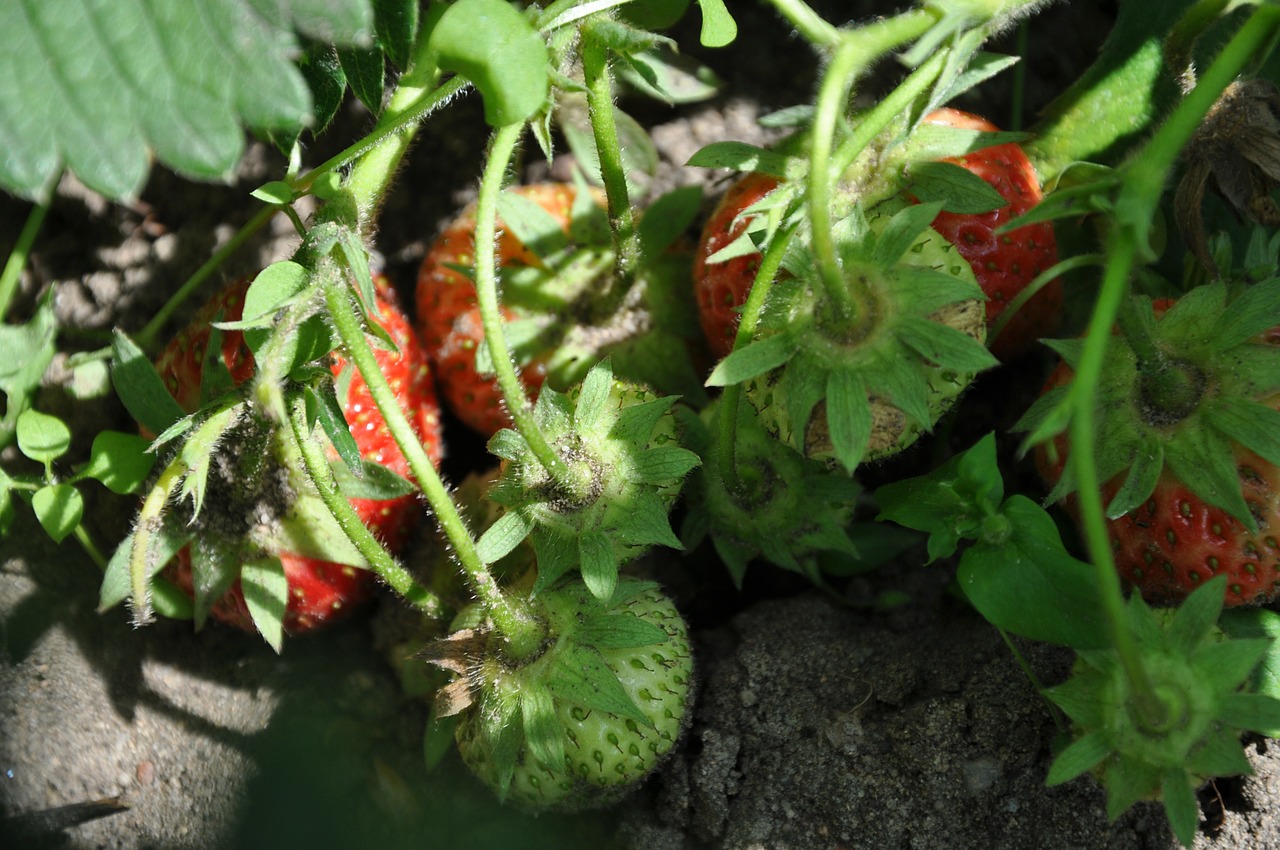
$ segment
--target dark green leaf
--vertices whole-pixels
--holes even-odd
[[[498,127],[524,121],[544,106],[548,96],[550,66],[547,48],[540,35],[520,12],[506,0],[458,0],[444,12],[428,39],[428,47],[442,69],[461,73],[471,80],[483,97],[486,121],[492,126]]]
[[[401,70],[407,69],[411,59],[411,53],[418,26],[419,14],[419,0],[372,0],[375,30],[378,42],[394,65]]]
[[[1024,496],[1015,495],[1006,502],[1001,512],[1011,526],[1012,535],[1003,545],[980,541],[963,553],[957,579],[967,598],[988,621],[999,628],[1035,640],[1066,645],[1078,649],[1098,649],[1110,644],[1102,613],[1093,567],[1070,556],[1063,546],[1055,524],[1045,511]]]
[[[0,91],[5,157],[0,163],[0,184],[28,198],[45,192],[54,173],[63,163],[91,188],[115,200],[135,196],[147,176],[151,154],[186,176],[223,180],[231,174],[245,146],[240,122],[259,129],[301,127],[311,116],[309,92],[291,60],[299,45],[291,30],[295,24],[306,33],[326,32],[329,40],[349,43],[373,27],[367,0],[334,0],[324,3],[215,0],[192,4],[116,0],[109,4],[84,0],[43,0],[37,3],[0,3],[0,68],[7,83]]]
[[[242,568],[240,576],[244,598],[254,623],[263,637],[277,653],[281,652],[284,633],[283,623],[288,601],[289,587],[282,563],[277,557],[247,561]]]
[[[580,564],[578,540],[572,536],[542,527],[537,527],[530,536],[534,547],[538,572],[533,593],[540,593],[551,587],[558,579]]]
[[[893,215],[889,220],[876,228],[871,261],[882,267],[888,268],[895,264],[918,242],[929,232],[930,225],[942,208],[942,204],[937,202],[907,206]]]
[[[1280,701],[1273,696],[1260,694],[1238,693],[1224,696],[1219,716],[1236,729],[1255,731],[1270,737],[1280,733]]]
[[[781,178],[787,177],[789,157],[782,154],[742,142],[732,141],[719,141],[705,146],[693,154],[687,162],[685,166],[708,168],[725,168],[743,172],[758,172]]]
[[[16,434],[19,449],[27,458],[47,465],[64,454],[70,448],[71,436],[70,429],[57,417],[42,413],[30,408],[17,417]]]
[[[781,333],[762,339],[756,340],[743,347],[733,351],[715,367],[706,382],[706,386],[727,386],[743,382],[763,374],[786,363],[797,350],[798,342],[790,333]]]
[[[610,431],[611,436],[623,442],[635,445],[647,444],[662,417],[670,410],[675,400],[674,397],[665,397],[623,407],[620,411]]]
[[[385,61],[380,50],[345,48],[338,51],[339,60],[348,83],[355,95],[375,117],[381,113],[385,87]]]
[[[1267,637],[1247,638],[1234,637],[1229,640],[1221,640],[1217,633],[1209,633],[1209,640],[1197,648],[1194,655],[1194,663],[1201,672],[1206,685],[1221,694],[1237,690],[1248,681],[1271,650],[1271,639]],[[1225,591],[1225,585],[1218,585],[1220,594]]]
[[[628,545],[637,546],[659,545],[675,549],[681,549],[681,543],[671,528],[667,508],[659,497],[651,491],[642,490],[632,503],[621,507],[619,524],[614,533],[619,541]]]
[[[155,461],[155,456],[147,452],[148,442],[137,435],[113,431],[103,431],[94,437],[90,459],[82,471],[83,475],[96,479],[113,492],[120,494],[131,493],[139,487],[150,472]]]
[[[1219,624],[1225,632],[1234,638],[1258,637],[1267,639],[1269,646],[1267,654],[1254,672],[1251,685],[1256,692],[1280,698],[1280,614],[1264,608],[1233,608],[1224,611]]]
[[[929,385],[917,364],[911,362],[912,357],[893,357],[880,361],[878,372],[875,376],[876,383],[873,391],[886,396],[912,422],[927,430],[932,424],[932,416],[929,406]]]
[[[1190,656],[1209,636],[1222,610],[1226,586],[1226,576],[1216,576],[1187,597],[1176,609],[1172,620],[1167,627],[1167,635],[1171,646],[1181,655]],[[1237,686],[1243,679],[1244,675],[1231,686]]]
[[[623,688],[617,676],[606,664],[598,652],[592,649],[570,643],[561,654],[557,655],[548,686],[554,696],[587,709],[633,720],[646,727],[653,727],[653,723],[634,702]]]
[[[1162,781],[1161,794],[1168,819],[1175,836],[1184,847],[1192,847],[1197,831],[1199,822],[1199,810],[1195,795],[1195,786],[1185,768],[1171,768],[1166,771]]]
[[[980,214],[1004,207],[1008,203],[986,180],[964,167],[948,162],[921,162],[911,167],[905,189],[923,202],[939,202],[946,211],[959,214]]]
[[[60,543],[79,525],[84,509],[83,500],[79,492],[71,484],[57,484],[42,487],[32,495],[32,507],[39,522],[54,542]]]
[[[1188,486],[1191,491],[1208,503],[1222,508],[1230,513],[1250,530],[1256,530],[1257,524],[1242,495],[1240,481],[1230,443],[1213,429],[1181,429],[1176,439],[1165,444],[1166,462],[1172,474]]]
[[[1075,778],[1094,768],[1112,753],[1106,736],[1099,732],[1093,732],[1075,741],[1063,750],[1052,763],[1045,781],[1047,786],[1051,787],[1062,784]]]
[[[145,428],[155,434],[160,434],[183,418],[184,413],[167,389],[151,362],[136,345],[122,331],[116,330],[113,334],[113,344],[112,380],[117,393],[128,412]]]
[[[338,399],[336,386],[332,383],[326,382],[317,387],[308,387],[305,391],[305,403],[308,422],[318,422],[348,470],[357,478],[364,475],[364,467],[359,447],[346,420],[342,404]]]
[[[648,51],[631,56],[618,68],[618,76],[634,88],[651,97],[674,105],[701,102],[714,97],[722,88],[723,82],[711,69],[688,56],[677,52],[663,43]]]
[[[1231,302],[1228,308],[1219,315],[1211,334],[1215,350],[1224,351],[1241,344],[1266,331],[1280,323],[1280,279],[1273,279],[1251,286]]]
[[[672,26],[682,17],[690,4],[690,0],[635,0],[619,9],[621,16],[635,26],[651,30],[660,30]]]
[[[312,135],[318,135],[328,128],[342,103],[346,92],[347,80],[335,48],[327,44],[313,44],[306,49],[298,64],[303,77],[312,95]],[[296,131],[281,138],[279,133],[272,135],[281,142],[290,142],[286,150],[292,147],[292,141],[296,141]],[[294,136],[291,141],[287,136]]]

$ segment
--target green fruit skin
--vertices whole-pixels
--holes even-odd
[[[523,744],[505,800],[524,810],[578,811],[609,805],[631,792],[662,760],[673,747],[687,723],[692,696],[692,656],[686,624],[669,599],[655,588],[649,588],[629,599],[610,613],[629,613],[660,627],[668,635],[664,643],[637,647],[598,649],[606,665],[617,675],[624,691],[654,724],[649,728],[631,719],[556,699],[556,715],[564,734],[565,758],[563,767],[553,769],[539,763]],[[517,681],[523,676],[535,677],[553,663],[555,655],[571,641],[580,610],[595,600],[581,582],[572,582],[570,594],[558,589],[545,597],[548,624],[555,641],[540,659],[519,670],[505,672]],[[456,729],[456,739],[464,762],[483,783],[501,794],[495,763],[487,754],[480,735],[481,711],[465,711]]]

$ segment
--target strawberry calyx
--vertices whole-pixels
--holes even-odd
[[[1259,525],[1243,492],[1237,446],[1272,463],[1280,463],[1280,412],[1276,408],[1276,394],[1280,392],[1280,346],[1264,334],[1280,323],[1280,279],[1251,286],[1232,299],[1221,282],[1193,289],[1158,315],[1149,300],[1138,296],[1132,308],[1144,333],[1122,335],[1108,347],[1097,398],[1099,440],[1097,462],[1100,480],[1118,482],[1106,512],[1111,519],[1129,514],[1147,501],[1166,469],[1203,502],[1224,510],[1253,532]],[[1078,340],[1054,343],[1066,366],[1049,380],[1053,386],[1027,413],[1016,427],[1034,431],[1069,391],[1069,376],[1080,355]],[[1071,493],[1075,487],[1069,465],[1059,475],[1049,498],[1053,502]]]
[[[517,430],[500,430],[489,443],[489,450],[507,463],[489,496],[506,511],[478,542],[485,562],[498,561],[528,536],[537,554],[539,570],[534,592],[545,590],[571,569],[579,569],[587,585],[600,598],[609,598],[616,583],[619,567],[655,545],[682,548],[667,519],[687,473],[700,462],[696,454],[680,446],[672,412],[675,396],[660,397],[642,387],[615,379],[608,359],[593,367],[582,383],[565,395],[545,386],[533,408],[534,421],[569,470],[566,479],[554,479]]]
[[[731,483],[724,479],[718,457],[724,451],[715,419],[726,412],[719,400],[702,413],[707,425],[698,429],[702,445],[698,452],[707,462],[694,473],[692,485],[701,496],[692,502],[682,532],[686,547],[692,549],[709,533],[714,548],[740,588],[749,562],[759,557],[787,570],[803,574],[816,584],[823,584],[817,556],[825,551],[857,555],[846,529],[851,521],[861,488],[852,477],[804,456],[796,450],[766,435],[748,404],[738,404],[733,453],[737,479]]]
[[[1206,778],[1252,772],[1238,742],[1241,731],[1273,729],[1280,720],[1280,700],[1250,692],[1250,676],[1268,651],[1268,639],[1229,638],[1215,625],[1223,605],[1225,578],[1219,576],[1196,591],[1178,609],[1153,610],[1135,593],[1125,609],[1129,627],[1136,637],[1141,666],[1150,683],[1155,701],[1140,699],[1130,676],[1113,650],[1080,652],[1072,677],[1045,694],[1073,720],[1076,739],[1059,754],[1049,770],[1048,783],[1051,787],[1093,770],[1108,790],[1108,815],[1113,819],[1137,801],[1163,799],[1173,825],[1194,833],[1196,813],[1193,792]]]
[[[634,788],[670,750],[685,725],[691,694],[691,656],[686,626],[669,599],[652,583],[623,577],[603,600],[576,578],[561,583],[527,601],[546,628],[547,638],[534,656],[513,660],[476,605],[458,614],[452,635],[426,648],[421,657],[457,675],[454,681],[439,692],[434,709],[437,717],[459,716],[455,734],[464,762],[502,799],[529,810],[576,810],[607,805]]]
[[[980,370],[997,364],[984,345],[986,327],[982,293],[967,262],[929,225],[940,208],[937,204],[908,205],[891,200],[877,206],[866,217],[856,209],[837,224],[843,276],[862,307],[856,317],[829,298],[817,278],[815,262],[803,239],[792,242],[753,341],[722,360],[707,382],[711,385],[745,384],[745,394],[770,433],[813,459],[836,462],[850,472],[862,461],[894,454],[930,428]]]

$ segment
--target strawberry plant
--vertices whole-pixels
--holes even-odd
[[[1045,768],[1049,783],[1100,781],[1113,819],[1140,801],[1160,801],[1181,844],[1195,841],[1199,785],[1248,770],[1239,736],[1280,734],[1272,610],[1255,607],[1276,597],[1280,445],[1276,184],[1280,123],[1269,57],[1280,30],[1280,9],[1267,2],[1123,2],[1097,63],[1066,82],[1031,127],[1006,131],[966,108],[1020,70],[990,48],[1044,9],[1039,0],[931,0],[843,26],[803,0],[768,0],[767,13],[813,52],[814,95],[764,119],[779,137],[770,147],[721,137],[659,175],[656,115],[715,95],[722,82],[691,59],[733,44],[757,18],[717,0],[287,0],[217,0],[189,10],[131,8],[141,27],[89,0],[60,0],[0,10],[5,145],[0,187],[32,205],[0,279],[0,535],[27,511],[56,543],[73,537],[101,570],[100,608],[126,603],[135,626],[163,617],[224,621],[261,635],[276,652],[378,592],[412,609],[416,631],[395,644],[407,698],[432,707],[424,741],[430,770],[452,751],[489,793],[519,809],[575,811],[618,804],[678,753],[694,719],[700,619],[722,622],[760,590],[816,586],[842,603],[879,611],[899,596],[864,597],[857,576],[916,556],[954,568],[956,595],[1001,633],[1067,648],[1077,659],[1065,681],[1030,682],[1065,732]],[[58,325],[54,290],[35,297],[30,258],[61,178],[118,203],[134,203],[153,163],[194,179],[224,180],[242,158],[247,130],[278,149],[281,165],[245,202],[260,206],[150,317],[95,338]],[[470,198],[437,222],[395,220],[413,144],[467,147],[432,121],[470,94],[487,138]],[[40,393],[55,364],[115,396],[133,421],[78,435]],[[193,312],[188,302],[276,217],[293,232],[291,246]],[[135,513],[127,530],[91,522],[97,481]],[[333,144],[325,132],[351,93],[371,128]],[[1049,356],[1062,358],[1038,400],[990,388],[1039,385]],[[484,486],[451,482],[485,470]],[[175,318],[194,315],[166,346]]]

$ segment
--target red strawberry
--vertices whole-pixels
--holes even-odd
[[[500,208],[498,254],[503,321],[509,323],[507,338],[527,391],[534,395],[545,382],[561,392],[582,380],[589,368],[608,354],[619,376],[651,386],[660,391],[687,395],[701,393],[701,379],[689,362],[687,341],[698,336],[688,295],[688,255],[675,250],[662,250],[643,258],[632,285],[624,291],[614,285],[614,250],[601,194],[581,199],[575,187],[561,182],[518,186],[507,191]],[[461,420],[487,436],[511,424],[493,377],[478,374],[475,357],[484,339],[473,280],[467,272],[475,266],[474,208],[468,208],[447,226],[428,251],[419,273],[417,292],[418,327],[447,404]],[[513,210],[512,222],[502,217]]]
[[[986,311],[988,325],[994,325],[1007,306],[1036,276],[1057,262],[1056,240],[1050,223],[1030,225],[1000,236],[995,231],[1039,202],[1042,195],[1033,166],[1017,144],[1007,143],[986,148],[952,160],[985,180],[1008,202],[1006,206],[981,214],[940,213],[931,224],[966,259],[987,298]],[[759,253],[748,253],[723,262],[709,264],[707,259],[739,238],[747,229],[749,219],[740,215],[775,188],[779,180],[766,174],[749,173],[733,185],[722,199],[705,226],[695,259],[694,280],[702,325],[712,352],[723,358],[731,350],[741,310],[761,260]],[[1053,329],[1061,311],[1063,297],[1060,283],[1056,280],[1045,287],[1011,319],[990,347],[1001,358],[1013,356]],[[952,109],[939,109],[926,116],[925,123],[991,132],[999,128],[982,118]]]
[[[378,322],[395,342],[399,352],[375,349],[375,358],[435,463],[441,457],[441,429],[431,376],[422,350],[405,315],[393,304],[393,292],[384,278],[377,278]],[[282,549],[270,553],[280,558],[289,587],[289,599],[283,625],[287,633],[304,632],[331,620],[371,595],[375,578],[369,571]],[[248,279],[233,282],[201,310],[186,329],[180,332],[159,356],[156,367],[170,392],[186,411],[199,407],[203,360],[214,321],[235,321],[241,319]],[[357,371],[352,370],[344,404],[344,414],[362,457],[409,478],[408,464],[373,403],[369,389]],[[387,500],[350,499],[360,519],[394,551],[402,545],[410,525],[413,497],[409,495]],[[254,358],[240,331],[224,331],[220,351],[234,383],[241,384],[254,374]],[[256,629],[238,579],[211,605],[210,612],[219,619],[252,631]],[[194,592],[190,546],[179,551],[171,578],[186,591]],[[335,376],[343,373],[347,361],[335,354],[332,365]]]
[[[988,147],[948,161],[962,166],[990,184],[1008,203],[999,209],[979,214],[940,213],[931,225],[967,259],[988,299],[986,306],[988,324],[993,326],[1009,304],[1034,278],[1058,262],[1053,226],[1047,222],[1032,224],[1001,235],[995,231],[1035,206],[1043,197],[1034,167],[1018,144],[1006,143]],[[1053,330],[1062,311],[1063,295],[1060,281],[1054,279],[1010,318],[998,337],[988,340],[989,347],[1003,360],[1022,351]],[[926,115],[925,123],[995,133],[1000,129],[982,117],[945,107]]]
[[[1191,402],[1181,399],[1175,409],[1162,406],[1140,377],[1158,370],[1140,365],[1130,348],[1119,338],[1112,345],[1099,394],[1099,471],[1105,482],[1100,493],[1111,514],[1124,513],[1106,521],[1118,572],[1152,604],[1177,604],[1208,579],[1224,573],[1228,578],[1225,605],[1260,604],[1280,594],[1280,473],[1275,464],[1239,442],[1222,438],[1225,431],[1234,433],[1232,409],[1246,412],[1263,431],[1278,421],[1264,417],[1266,407],[1280,417],[1280,388],[1270,376],[1261,381],[1249,375],[1261,363],[1261,373],[1274,373],[1280,326],[1219,351],[1202,344],[1199,351],[1186,344],[1193,333],[1203,342],[1204,329],[1229,327],[1228,311],[1239,308],[1224,301],[1221,287],[1213,286],[1184,297],[1176,313],[1168,300],[1154,304],[1155,315],[1166,314],[1153,331],[1157,347],[1179,355],[1165,364],[1168,370],[1188,368],[1195,377]],[[1065,433],[1036,452],[1040,474],[1061,493],[1070,487],[1060,483],[1071,447]],[[1138,452],[1157,452],[1163,465],[1148,496],[1125,490],[1131,465]],[[1064,362],[1049,376],[1045,393],[1061,393],[1075,372]],[[1069,513],[1078,518],[1078,500],[1073,493],[1063,502]],[[1247,515],[1257,527],[1251,531],[1242,520]],[[1259,451],[1275,455],[1262,444]]]
[[[778,178],[760,173],[749,173],[733,184],[720,200],[705,226],[694,260],[695,293],[703,332],[713,355],[722,359],[732,350],[740,313],[762,260],[760,253],[747,253],[722,262],[708,263],[709,258],[735,241],[747,230],[750,218],[740,217],[742,212],[764,197],[778,185]]]

